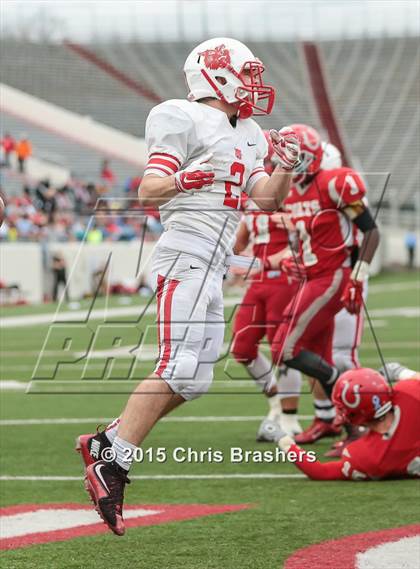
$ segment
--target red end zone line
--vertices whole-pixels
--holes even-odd
[[[356,562],[356,555],[376,546],[389,542],[396,541],[402,538],[415,536],[420,534],[420,524],[414,524],[397,528],[358,534],[324,542],[315,545],[309,546],[299,550],[286,560],[284,569],[300,569],[307,567],[311,569],[336,569],[340,568],[351,569],[357,569]]]
[[[144,517],[126,519],[125,524],[127,528],[156,525],[169,522],[187,520],[199,517],[238,511],[250,508],[251,504],[226,505],[182,504],[177,505],[169,504],[142,505],[128,505],[123,509],[128,510],[141,508],[147,510],[164,510],[163,512]],[[27,546],[71,539],[78,537],[109,533],[109,529],[100,521],[98,523],[66,529],[45,532],[33,533],[17,537],[0,539],[0,550],[6,550],[19,548]],[[39,510],[50,510],[65,509],[76,510],[85,509],[91,511],[93,506],[71,503],[55,503],[51,504],[26,504],[0,508],[0,516],[14,515]]]
[[[330,97],[325,75],[318,47],[314,42],[303,42],[303,51],[310,80],[313,95],[317,106],[318,114],[322,124],[327,130],[330,142],[339,148],[342,155],[344,165],[350,165],[349,159],[335,114],[333,105]]]

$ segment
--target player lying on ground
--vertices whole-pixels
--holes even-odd
[[[420,375],[399,365],[402,376],[414,378],[398,381],[393,388],[379,372],[366,368],[348,371],[341,375],[334,387],[332,397],[334,403],[347,421],[354,425],[364,425],[368,430],[366,434],[346,447],[340,460],[322,463],[318,461],[310,462],[306,454],[288,434],[278,433],[277,437],[280,448],[287,453],[296,452],[301,459],[294,464],[310,478],[316,480],[375,480],[387,478],[420,477]]]
[[[306,125],[292,125],[301,138],[301,162],[293,175],[293,185],[283,207],[289,212],[299,235],[299,253],[302,264],[302,275],[306,280],[297,297],[286,309],[286,316],[277,331],[272,343],[272,356],[274,362],[296,369],[321,382],[324,391],[329,395],[340,371],[333,365],[332,352],[335,316],[345,306],[350,313],[359,313],[363,302],[363,284],[368,273],[369,266],[379,242],[379,233],[375,222],[365,202],[365,186],[359,174],[350,168],[321,169],[323,153],[322,141],[317,131]],[[351,248],[354,225],[363,233],[359,257],[353,269],[351,269]],[[341,431],[333,426],[331,421],[322,423],[328,433],[336,435]]]
[[[213,377],[213,368],[223,346],[224,328],[222,285],[228,255],[232,249],[239,220],[241,192],[245,191],[261,209],[273,211],[280,207],[289,190],[292,170],[299,161],[299,140],[290,129],[272,132],[273,147],[281,162],[269,178],[262,165],[267,151],[267,143],[260,127],[251,118],[252,114],[270,114],[274,100],[274,90],[262,81],[263,65],[242,42],[226,38],[217,38],[200,44],[189,55],[183,68],[189,91],[188,100],[169,100],[153,108],[146,122],[146,141],[149,153],[149,160],[139,191],[142,204],[158,206],[165,231],[155,247],[153,269],[157,282],[157,321],[159,340],[159,358],[155,371],[136,388],[119,419],[102,434],[80,436],[78,445],[86,466],[86,485],[97,510],[111,530],[120,536],[125,532],[122,514],[124,488],[135,448],[140,445],[159,419],[186,401],[197,397],[209,390]],[[102,449],[111,444],[115,459],[110,463],[100,460]]]
[[[282,212],[269,213],[259,210],[251,201],[246,206],[246,212],[237,232],[234,252],[238,254],[245,253],[251,246],[253,256],[260,260],[263,270],[250,272],[243,268],[242,273],[247,279],[248,288],[235,315],[231,351],[237,361],[243,364],[267,398],[269,405],[269,412],[257,432],[257,441],[273,441],[269,428],[272,421],[279,422],[284,430],[294,435],[302,431],[297,419],[296,409],[291,409],[288,405],[290,391],[300,391],[301,374],[297,371],[285,368],[281,377],[281,385],[278,384],[273,364],[258,347],[265,336],[270,344],[281,320],[285,308],[291,299],[295,297],[299,288],[299,282],[280,265],[292,255],[289,244],[295,233],[295,229],[289,220],[290,216]],[[275,154],[268,131],[264,131],[269,147],[264,163],[266,173],[271,174],[276,165]],[[280,267],[275,270],[264,270],[264,264],[274,264],[274,256]]]

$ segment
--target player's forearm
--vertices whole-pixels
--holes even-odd
[[[151,206],[158,207],[164,204],[173,198],[178,192],[175,183],[175,177],[173,176],[160,177],[158,176],[149,175],[144,177],[139,187],[138,193],[139,201],[142,206]]]
[[[277,166],[276,168],[269,178],[264,178],[256,183],[251,193],[251,196],[259,208],[268,211],[277,211],[281,206],[283,202],[289,193],[292,177],[291,173]]]
[[[312,461],[309,458],[307,453],[296,444],[292,444],[289,449],[288,454],[292,452],[295,453],[298,458],[294,463],[298,468],[312,480],[343,480],[345,478],[342,472],[342,461],[334,461],[322,463],[318,460]]]
[[[380,235],[377,226],[364,233],[359,256],[358,260],[363,261],[370,264],[374,256],[379,244],[380,240]]]

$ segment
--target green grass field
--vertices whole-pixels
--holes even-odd
[[[109,533],[3,552],[3,565],[11,569],[49,567],[56,569],[79,568],[128,567],[150,569],[280,569],[291,552],[313,543],[365,531],[396,527],[417,522],[419,518],[418,498],[420,487],[416,481],[320,483],[290,476],[298,472],[291,464],[232,464],[229,460],[230,448],[269,450],[271,446],[254,443],[260,416],[266,413],[266,403],[249,382],[228,382],[222,361],[217,366],[212,392],[174,412],[172,420],[160,423],[146,441],[144,447],[166,447],[169,459],[164,463],[144,463],[133,466],[132,474],[151,477],[135,481],[127,488],[126,501],[130,504],[251,504],[246,510],[154,526],[129,529],[123,539]],[[48,330],[48,323],[34,323],[29,318],[56,310],[31,307],[4,308],[1,316],[28,318],[26,325],[1,328],[1,379],[28,382],[29,391],[1,391],[1,468],[4,479],[1,483],[1,506],[29,503],[72,502],[86,504],[87,498],[81,481],[82,469],[79,456],[73,451],[74,437],[97,427],[94,419],[117,417],[134,383],[117,379],[127,377],[132,360],[122,357],[107,365],[105,356],[92,359],[85,371],[85,360],[60,366],[55,374],[57,359],[62,358],[59,341],[51,339],[37,372],[38,377],[56,377],[45,381],[30,381]],[[420,369],[418,308],[419,304],[418,278],[415,273],[383,274],[371,280],[368,307],[379,344],[387,361],[399,360],[410,367]],[[153,315],[147,315],[135,326],[126,315],[114,316],[114,328],[121,327],[121,345],[137,345],[140,333],[147,331],[146,344],[154,344]],[[74,340],[65,356],[70,362],[79,356],[103,318],[61,326]],[[170,455],[175,447],[191,447],[197,450],[222,450],[226,459],[221,463],[176,463]],[[371,332],[366,328],[360,359],[366,366],[379,367],[381,363]],[[105,331],[94,344],[95,350],[109,350],[110,335]],[[80,477],[80,480],[15,480],[16,476],[49,477]],[[134,373],[140,377],[152,369],[152,361],[142,361]],[[310,395],[304,395],[299,413],[312,414]],[[26,424],[29,419],[63,419],[62,424]],[[320,458],[332,441],[327,440],[313,447]],[[230,364],[230,375],[244,379],[239,367]],[[218,478],[183,478],[184,475],[218,475]],[[109,308],[121,307],[117,299],[111,299]],[[233,474],[249,475],[245,478],[222,478]],[[154,475],[174,475],[172,479],[157,479]],[[94,309],[104,308],[104,300],[99,300]],[[271,473],[285,478],[260,478]],[[244,418],[237,421],[222,420],[231,416]],[[221,420],[199,420],[193,418],[217,417]],[[83,374],[97,381],[80,380]],[[228,307],[226,313],[228,321],[233,308]],[[80,308],[87,311],[88,304],[85,300]],[[81,419],[78,424],[64,419]],[[229,326],[224,339],[229,342]],[[133,303],[133,311],[139,313],[138,307]]]

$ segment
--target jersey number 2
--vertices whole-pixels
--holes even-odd
[[[233,162],[230,169],[230,174],[233,176],[239,175],[239,180],[232,182],[225,182],[225,196],[224,200],[223,205],[230,207],[234,209],[239,209],[240,205],[240,190],[238,195],[236,196],[232,194],[232,186],[240,187],[242,186],[245,169],[244,163],[237,162]]]

